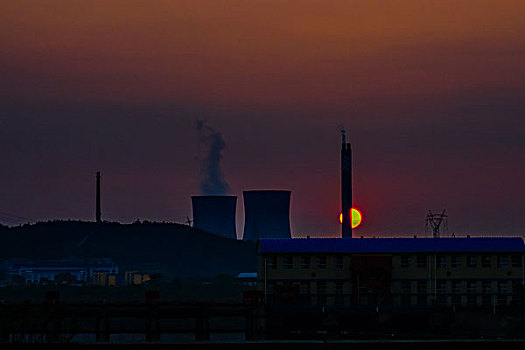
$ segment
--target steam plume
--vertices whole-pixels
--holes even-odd
[[[197,120],[197,130],[199,133],[200,141],[206,148],[205,153],[201,158],[201,178],[200,187],[202,195],[224,195],[230,191],[230,185],[225,181],[221,166],[222,152],[226,145],[223,139],[223,135],[201,120]]]

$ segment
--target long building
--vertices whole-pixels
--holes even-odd
[[[96,279],[100,279],[100,272],[109,275],[118,275],[118,267],[110,258],[88,259],[74,259],[37,260],[23,259],[13,259],[4,261],[0,266],[0,270],[2,270],[7,283],[11,283],[14,278],[19,278],[26,284],[38,284],[44,281],[55,281],[56,277],[60,275],[68,275],[78,283],[93,283],[98,284]]]
[[[525,282],[525,246],[522,238],[412,238],[296,239],[261,239],[257,242],[259,287],[268,303],[283,301],[316,305],[336,305],[453,306],[478,307],[509,306],[519,301]]]

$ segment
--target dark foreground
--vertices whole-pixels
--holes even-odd
[[[263,341],[241,342],[200,342],[165,344],[152,343],[128,344],[52,344],[53,349],[76,349],[97,350],[108,349],[106,350],[119,349],[133,350],[144,349],[201,349],[220,350],[224,349],[233,350],[296,350],[359,349],[371,349],[375,348],[390,349],[394,347],[405,349],[423,349],[427,350],[449,348],[458,348],[467,349],[471,347],[477,349],[522,349],[525,345],[525,340],[387,340],[383,341],[371,340],[364,340],[356,341],[348,340],[344,341],[330,340],[313,340],[311,341]],[[1,344],[2,348],[9,349],[17,348],[26,349],[32,349],[51,345],[49,344]]]
[[[430,308],[368,307],[325,307],[302,305],[266,305],[259,303],[161,303],[158,292],[151,291],[146,294],[144,302],[126,303],[62,303],[56,294],[49,293],[45,302],[39,304],[27,303],[0,303],[0,349],[8,347],[36,347],[40,344],[51,344],[55,347],[68,347],[98,349],[176,348],[243,349],[308,349],[366,348],[401,345],[405,348],[414,347],[434,348],[454,344],[486,349],[523,347],[525,343],[525,309],[520,306],[487,309],[449,308],[434,307]]]

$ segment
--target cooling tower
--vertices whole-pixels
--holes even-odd
[[[245,222],[243,239],[249,241],[257,241],[258,238],[291,238],[289,213],[291,191],[269,190],[258,190],[256,191],[243,191],[244,202]]]
[[[236,215],[236,196],[192,196],[193,218],[193,227],[227,238],[233,239],[237,239],[236,232],[235,213]]]

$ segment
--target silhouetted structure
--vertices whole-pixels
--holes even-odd
[[[260,238],[291,238],[289,213],[291,192],[280,190],[258,190],[254,191],[243,191],[244,201],[245,223],[243,239],[249,241],[256,241]]]
[[[96,175],[96,222],[99,223],[102,221],[101,218],[101,212],[100,193],[100,176],[101,178],[100,172],[97,172]]]
[[[233,239],[237,239],[236,232],[235,213],[236,215],[236,196],[192,196],[193,218],[193,227],[227,238]]]
[[[429,209],[426,220],[425,230],[427,235],[431,229],[433,238],[439,238],[441,231],[441,224],[444,223],[444,227],[445,231],[448,231],[448,227],[447,221],[448,215],[445,214],[446,210],[445,208],[441,214],[432,213]]]
[[[351,216],[352,200],[352,163],[351,144],[346,142],[345,131],[342,129],[342,138],[341,161],[341,199],[342,221],[342,238],[352,238]]]

